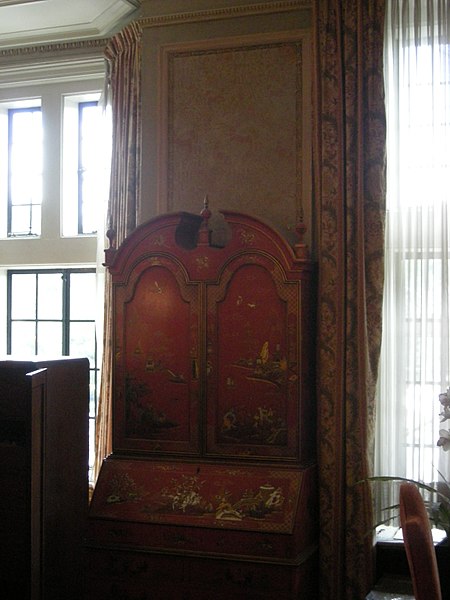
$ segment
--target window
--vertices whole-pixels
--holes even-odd
[[[79,121],[78,134],[78,220],[78,234],[95,233],[97,229],[97,214],[95,210],[96,186],[98,174],[98,157],[102,156],[99,151],[98,120],[98,112],[99,110],[97,102],[81,102],[78,106]]]
[[[99,228],[98,200],[107,184],[109,164],[108,134],[106,129],[107,124],[99,104],[99,94],[84,94],[64,96],[63,171],[63,195],[62,232],[64,236],[70,236],[95,234]]]
[[[42,118],[40,106],[33,106],[26,108],[8,108],[8,236],[25,235],[39,235],[41,222],[42,184]]]
[[[440,472],[448,479],[450,474],[450,458],[436,445],[441,427],[438,395],[450,386],[450,216],[448,212],[450,198],[450,42],[440,24],[447,23],[450,15],[450,3],[427,0],[427,11],[420,0],[406,0],[400,9],[399,0],[389,0],[387,8],[385,47],[385,70],[387,125],[387,206],[382,354],[380,363],[379,400],[377,416],[376,473],[382,475],[402,476],[427,482],[437,481]]]
[[[90,362],[90,465],[93,465],[93,456],[97,399],[98,366],[96,336],[96,288],[97,282],[95,269],[49,269],[45,270],[9,270],[7,274],[7,353],[14,356],[31,357],[36,355],[54,357],[62,356],[87,357]]]
[[[99,102],[100,93],[86,93],[71,95],[61,95],[63,127],[61,143],[62,147],[62,189],[61,204],[62,236],[96,235],[99,223],[98,199],[105,188],[109,163],[108,136],[104,117]],[[52,107],[41,107],[41,99],[0,103],[0,118],[6,116],[3,128],[0,121],[0,157],[5,156],[6,173],[0,180],[0,184],[4,189],[0,196],[7,199],[7,232],[7,236],[39,236],[41,232],[41,209],[44,191],[50,193],[43,179],[44,154],[43,119],[52,119],[48,112]]]
[[[15,236],[39,236],[41,221],[40,217],[42,200],[42,168],[43,164],[42,147],[42,123],[41,102],[40,98],[31,97],[24,100],[20,99],[0,103],[0,237]],[[23,178],[24,168],[29,173],[29,177]]]
[[[102,274],[97,259],[97,245],[103,250],[102,219],[107,197],[110,134],[99,101],[104,82],[104,61],[101,48],[98,57],[77,57],[74,61],[52,57],[47,64],[31,65],[29,72],[23,65],[0,67],[0,352],[18,358],[68,356],[87,356],[90,361],[90,469],[94,460],[94,433],[101,348],[97,346],[96,323],[102,316]]]

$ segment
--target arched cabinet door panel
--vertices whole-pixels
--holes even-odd
[[[253,251],[240,255],[226,266],[218,285],[208,286],[207,323],[207,376],[208,452],[225,456],[241,457],[298,459],[299,441],[300,361],[298,312],[300,287],[297,281],[288,282],[280,264],[264,254]]]
[[[114,430],[115,446],[118,451],[132,450],[156,453],[199,453],[199,286],[187,284],[184,269],[172,256],[152,254],[151,258],[145,258],[135,265],[126,286],[115,286],[115,325],[114,398]]]

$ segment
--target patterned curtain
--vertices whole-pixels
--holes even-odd
[[[318,220],[319,297],[318,302],[318,455],[320,478],[320,507],[321,599],[326,600],[363,600],[371,587],[373,575],[373,538],[368,534],[372,526],[372,503],[368,486],[352,484],[371,475],[373,462],[374,404],[381,335],[381,314],[383,283],[383,252],[385,197],[385,123],[383,69],[384,0],[357,2],[353,0],[318,0],[315,4],[314,26],[315,30],[315,144],[314,155],[316,212]]]
[[[112,112],[112,151],[110,192],[108,214],[109,237],[116,248],[139,223],[140,203],[141,121],[141,27],[136,23],[132,23],[110,40],[105,50],[107,65],[107,93]],[[94,470],[94,482],[97,477],[104,457],[110,453],[112,448],[111,413],[111,359],[113,351],[112,344],[111,284],[108,272],[105,273],[105,302],[102,371],[96,430],[96,446]]]

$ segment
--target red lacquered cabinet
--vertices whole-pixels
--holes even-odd
[[[134,599],[265,598],[300,598],[312,600],[316,595],[317,503],[315,448],[314,349],[314,289],[312,264],[268,225],[247,215],[226,211],[213,221],[207,208],[198,216],[182,213],[160,216],[136,229],[119,248],[106,250],[106,262],[112,276],[114,339],[113,382],[113,453],[104,461],[90,506],[87,546],[89,590],[89,597]]]

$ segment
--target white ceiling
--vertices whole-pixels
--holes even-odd
[[[51,43],[68,41],[78,39],[99,38],[107,35],[118,28],[140,5],[140,0],[0,0],[0,49],[10,47]]]

